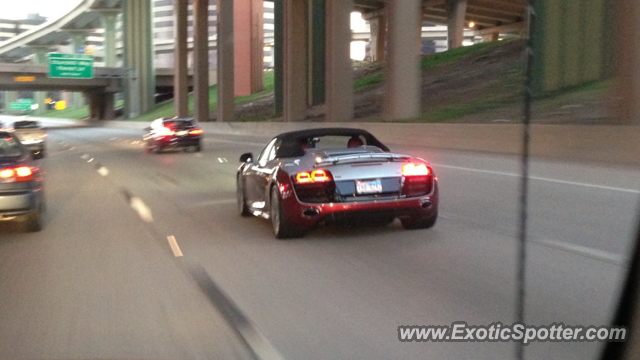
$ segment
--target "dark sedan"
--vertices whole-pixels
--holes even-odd
[[[164,150],[171,149],[182,149],[191,150],[197,152],[201,151],[201,139],[203,130],[197,126],[194,119],[188,118],[163,118],[154,120],[146,130],[148,132],[144,135],[144,139],[147,143],[147,152],[158,153]]]
[[[40,231],[42,227],[41,217],[44,206],[44,200],[42,188],[42,177],[39,169],[36,165],[31,152],[10,132],[0,131],[0,221],[23,221],[27,231],[32,232]]]
[[[389,222],[398,217],[406,229],[419,229],[433,227],[438,215],[438,185],[437,178],[428,162],[411,156],[393,153],[372,135],[364,130],[341,128],[327,128],[284,133],[271,140],[256,159],[250,152],[242,155],[237,175],[237,193],[239,212],[243,215],[254,215],[270,219],[276,238],[284,238],[301,236],[319,222],[335,222],[361,220]]]

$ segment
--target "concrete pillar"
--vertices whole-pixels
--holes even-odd
[[[307,77],[306,30],[308,25],[306,17],[307,10],[306,1],[302,0],[284,0],[284,5],[283,74],[283,118],[285,122],[298,121],[305,119],[307,100]]]
[[[283,113],[284,105],[284,25],[284,0],[274,0],[274,46],[273,50],[274,62],[274,114],[279,115]]]
[[[325,103],[326,84],[326,37],[327,0],[307,0],[308,14],[308,23],[309,21],[307,42],[308,46],[308,95],[307,104],[311,106],[320,105]]]
[[[103,107],[101,115],[100,120],[113,120],[116,118],[115,109],[115,93],[111,92],[105,92],[103,95]]]
[[[351,30],[350,26],[351,12],[353,8],[353,0],[326,0],[326,106],[326,120],[331,122],[336,121],[350,121],[353,117],[353,71],[350,58]]]
[[[6,113],[10,111],[10,109],[11,103],[17,101],[17,92],[15,91],[4,91],[3,93],[4,97],[3,102],[4,100],[4,112]]]
[[[234,47],[235,96],[246,96],[263,90],[264,86],[264,6],[263,0],[234,0],[233,5],[234,19],[233,23],[234,31]]]
[[[104,59],[106,67],[116,67],[116,27],[117,13],[112,13],[101,13],[101,22],[104,29]]]
[[[385,47],[387,32],[387,27],[386,18],[385,14],[369,19],[371,35],[370,42],[370,49],[371,53],[372,61],[385,61]]]
[[[448,45],[449,49],[457,48],[462,46],[464,38],[465,19],[467,6],[467,0],[446,0],[447,21],[448,29]]]
[[[86,42],[86,33],[83,31],[75,31],[70,34],[72,47],[72,52],[75,54],[85,54],[84,49]],[[84,93],[80,92],[74,92],[72,98],[72,103],[71,105],[75,108],[80,108],[86,105]]]
[[[174,49],[174,116],[181,117],[188,117],[188,68],[187,64],[188,56],[187,40],[188,0],[173,0],[174,8],[175,40]]]
[[[194,43],[193,47],[194,69],[194,116],[197,121],[204,122],[209,121],[209,86],[208,82],[209,76],[208,39],[209,35],[208,30],[208,0],[193,0],[193,20]],[[218,8],[218,24],[221,20],[220,8]],[[218,53],[221,51],[219,43]]]
[[[235,86],[234,55],[234,2],[226,0],[217,0],[217,35],[218,39],[217,56],[217,102],[218,106],[217,121],[222,122],[229,122],[234,120],[235,112]],[[243,59],[246,61],[252,61],[249,59]]]
[[[611,124],[622,125],[640,125],[640,8],[635,0],[621,0],[616,8],[617,12],[614,16],[613,22],[617,26],[613,29],[615,36],[614,54],[613,58],[616,79],[614,86],[613,117]]]
[[[499,34],[498,32],[494,32],[482,36],[482,42],[490,42],[497,41],[499,38]]]
[[[420,113],[421,87],[420,57],[415,50],[416,38],[418,34],[416,30],[422,21],[420,8],[421,0],[386,0],[388,20],[387,60],[385,64],[385,91],[384,116],[388,119],[405,119],[417,117]]]
[[[127,70],[128,75],[125,82],[125,116],[129,118],[137,116],[150,110],[155,106],[155,72],[152,29],[151,0],[123,1],[123,27],[124,47],[123,51],[124,61],[124,66]]]
[[[35,115],[40,115],[47,111],[45,101],[46,97],[46,92],[38,91],[34,91],[34,103],[38,105],[38,108],[34,112]],[[34,50],[34,56],[33,60],[35,64],[44,65],[48,63],[48,47],[35,47]]]

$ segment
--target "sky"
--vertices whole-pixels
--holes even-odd
[[[82,0],[0,0],[1,5],[0,18],[7,19],[24,19],[29,14],[34,13],[38,13],[42,16],[50,18],[58,17],[68,12],[78,4]]]

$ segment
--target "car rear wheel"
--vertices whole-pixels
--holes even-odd
[[[425,229],[430,228],[434,226],[436,222],[438,214],[437,212],[432,215],[428,217],[417,217],[401,218],[402,226],[406,229],[410,230],[421,229]]]
[[[271,191],[271,198],[270,217],[275,237],[281,239],[301,237],[306,233],[305,229],[297,227],[290,222],[284,209],[278,188],[274,186]]]
[[[42,230],[42,212],[43,211],[39,210],[31,214],[27,215],[27,218],[25,222],[25,230],[30,233],[34,232],[38,232]]]
[[[244,187],[244,182],[241,177],[240,174],[237,178],[237,197],[238,209],[241,216],[247,216],[251,215],[251,214],[247,205],[246,202]]]

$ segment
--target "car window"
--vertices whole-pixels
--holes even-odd
[[[0,157],[13,157],[22,155],[22,149],[18,141],[15,137],[11,136],[8,134],[0,134]]]
[[[278,139],[274,138],[269,143],[263,150],[259,156],[258,159],[258,163],[262,166],[266,165],[266,163],[270,160],[270,156],[274,156],[272,157],[275,158],[275,144]]]
[[[166,121],[162,124],[166,127],[171,128],[176,130],[185,129],[193,126],[193,123],[189,120],[174,120],[170,121]]]
[[[40,126],[39,122],[35,121],[18,121],[13,124],[14,129],[19,129],[36,128],[40,128]]]

